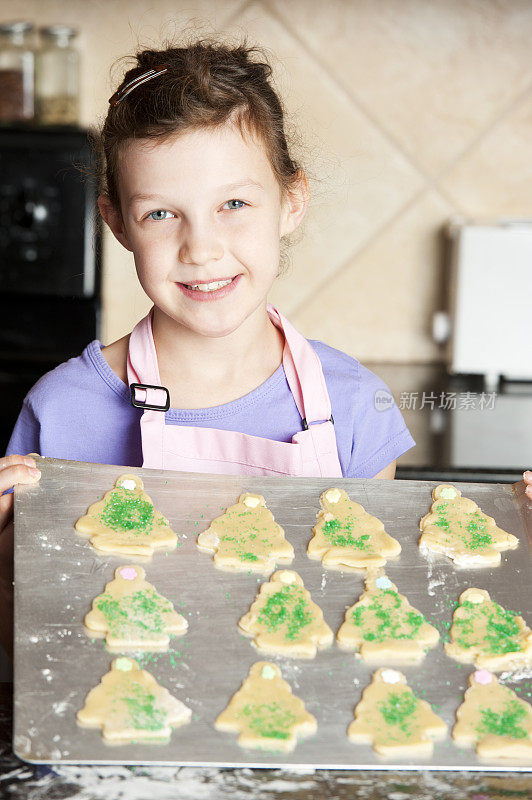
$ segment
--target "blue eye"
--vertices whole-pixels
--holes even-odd
[[[240,200],[236,199],[234,199],[227,201],[224,205],[224,207],[228,203],[239,203],[240,205],[229,210],[236,210],[243,207],[243,206],[247,204]]]
[[[151,218],[155,220],[154,221],[167,219],[167,217],[158,217],[154,219],[153,216],[155,214],[170,214],[173,212],[167,212],[169,211],[159,209],[153,212],[150,212],[150,214],[148,214],[147,218]]]

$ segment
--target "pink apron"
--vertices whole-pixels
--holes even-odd
[[[145,409],[140,421],[143,458],[143,467],[231,475],[247,475],[341,477],[342,473],[338,455],[330,402],[319,358],[310,344],[273,305],[267,304],[267,310],[271,321],[284,332],[283,365],[289,386],[302,419],[302,430],[295,433],[290,444],[237,432],[208,428],[165,424],[165,412],[169,407],[169,391],[161,385],[151,321],[153,309],[136,325],[130,336],[127,369],[132,404]]]

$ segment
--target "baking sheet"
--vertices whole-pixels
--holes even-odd
[[[428,653],[422,665],[398,666],[417,695],[429,701],[450,727],[446,740],[434,743],[434,755],[426,759],[383,759],[368,745],[356,745],[347,740],[346,729],[374,669],[335,645],[310,660],[262,656],[237,629],[237,621],[249,608],[265,578],[250,573],[234,574],[214,569],[211,555],[198,551],[194,539],[244,491],[261,493],[296,552],[290,569],[296,569],[336,635],[347,608],[357,601],[364,588],[364,575],[327,570],[305,554],[323,490],[338,485],[384,523],[387,532],[402,542],[401,558],[387,563],[386,574],[441,633],[448,627],[460,593],[471,586],[487,589],[495,601],[520,613],[531,623],[532,547],[532,507],[522,485],[454,483],[503,528],[520,538],[519,548],[503,553],[500,568],[458,569],[444,556],[423,557],[418,551],[419,519],[430,510],[433,481],[405,481],[227,476],[144,469],[43,458],[36,459],[42,476],[38,486],[15,486],[15,578],[14,751],[20,758],[37,763],[78,763],[281,767],[285,765],[321,768],[531,770],[531,765],[506,760],[492,764],[479,760],[473,750],[457,748],[449,735],[472,668],[446,657],[442,644]],[[79,728],[75,716],[90,689],[97,685],[117,654],[107,653],[103,640],[90,640],[83,631],[83,619],[95,597],[113,577],[116,567],[136,559],[100,554],[73,527],[75,521],[127,471],[140,475],[156,508],[167,517],[179,537],[179,546],[168,554],[155,553],[151,561],[140,561],[148,579],[190,622],[185,636],[172,639],[169,654],[132,654],[165,688],[192,708],[192,722],[173,731],[169,744],[105,745],[99,731]],[[247,750],[236,744],[237,735],[216,731],[212,725],[257,660],[273,660],[319,724],[316,735],[299,741],[291,755]],[[532,674],[502,673],[504,682],[530,701]]]

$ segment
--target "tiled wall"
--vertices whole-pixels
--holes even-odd
[[[313,204],[304,223],[304,234],[291,251],[292,268],[276,285],[270,298],[305,336],[324,340],[364,361],[429,362],[441,360],[441,352],[431,339],[431,314],[444,304],[441,227],[456,212],[473,216],[532,215],[532,2],[528,0],[225,0],[60,0],[25,0],[24,17],[42,23],[65,21],[81,28],[79,44],[83,51],[82,88],[82,123],[89,124],[106,113],[108,98],[120,80],[122,67],[118,62],[110,79],[111,62],[140,46],[155,46],[195,21],[205,33],[246,34],[252,42],[268,47],[277,80],[292,120],[303,136],[302,158],[312,175]],[[129,331],[150,306],[136,280],[131,256],[107,234],[105,240],[105,311],[102,338],[106,344]],[[0,0],[1,18],[13,19],[12,2]]]

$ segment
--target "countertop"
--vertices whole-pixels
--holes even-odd
[[[387,384],[416,443],[415,447],[399,458],[396,478],[502,482],[514,482],[521,479],[524,468],[532,468],[532,382],[501,381],[495,390],[486,387],[481,376],[470,375],[454,376],[447,373],[443,364],[408,364],[366,363],[365,365]],[[386,413],[387,404],[386,396],[375,399],[381,412]]]

